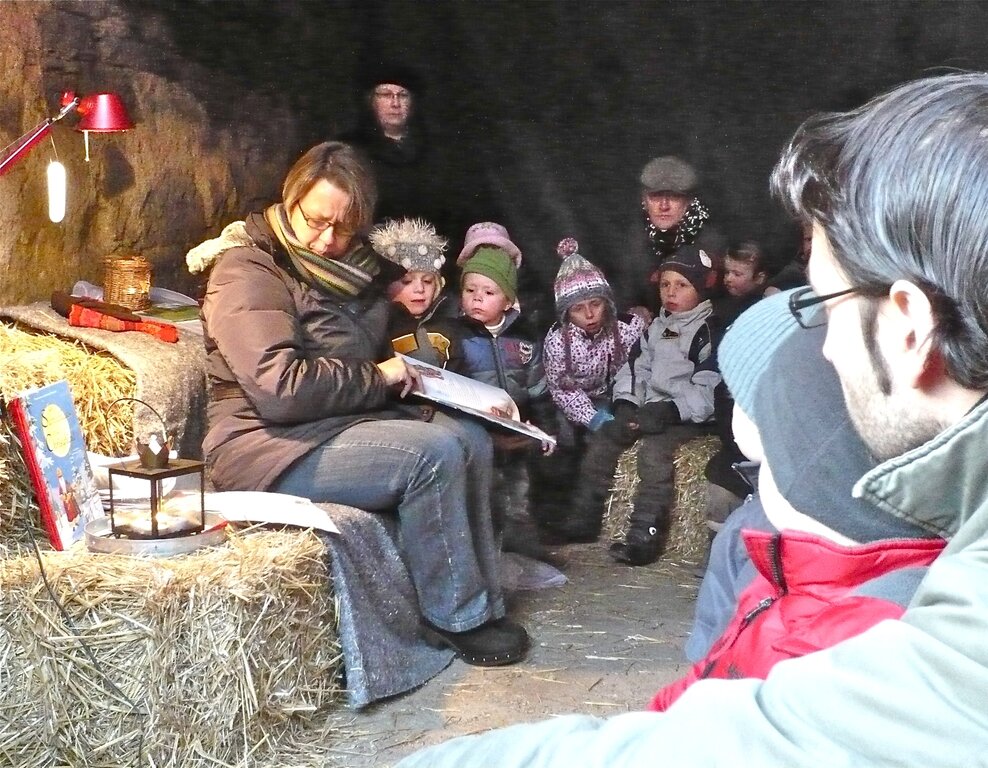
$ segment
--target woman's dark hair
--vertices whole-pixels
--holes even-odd
[[[835,260],[851,285],[867,296],[883,296],[897,279],[907,280],[921,288],[930,300],[937,320],[933,341],[944,359],[949,376],[963,386],[974,389],[988,388],[988,153],[988,73],[963,73],[928,78],[904,84],[851,111],[813,116],[798,129],[771,174],[773,191],[794,216],[819,223],[827,235]]]

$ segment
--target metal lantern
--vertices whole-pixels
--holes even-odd
[[[138,398],[120,398],[111,403],[109,408],[122,401],[133,401],[149,409],[162,424],[161,432],[135,438],[138,460],[108,466],[109,486],[109,511],[111,535],[116,538],[159,539],[188,535],[202,532],[206,528],[204,462],[194,460],[169,458],[170,444],[164,419],[149,405]],[[162,481],[182,476],[199,474],[199,504],[194,513],[180,516],[165,514],[161,510]],[[149,503],[147,511],[142,506],[121,510],[114,498],[114,478],[119,476],[149,482]]]

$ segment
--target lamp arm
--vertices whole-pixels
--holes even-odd
[[[32,148],[51,133],[51,126],[79,106],[80,99],[76,97],[64,105],[58,114],[43,121],[33,129],[18,139],[11,145],[12,149],[8,149],[0,160],[0,175],[6,173],[13,164],[27,154]]]

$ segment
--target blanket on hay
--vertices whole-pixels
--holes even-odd
[[[206,425],[205,416],[207,397],[205,374],[205,351],[202,336],[180,329],[178,343],[164,343],[147,334],[136,332],[115,332],[71,325],[44,301],[35,304],[0,307],[0,320],[16,322],[26,328],[80,341],[92,348],[106,351],[135,372],[137,384],[134,397],[144,401],[161,414],[169,432],[175,439],[173,445],[184,458],[200,458]],[[160,430],[160,423],[147,409],[134,404],[134,434]]]
[[[342,534],[323,534],[330,556],[333,582],[338,601],[339,640],[343,650],[348,706],[359,709],[377,700],[399,694],[421,685],[443,670],[453,659],[452,651],[430,647],[420,635],[418,601],[412,582],[396,544],[397,526],[390,515],[373,513],[337,504],[321,504],[330,514]]]

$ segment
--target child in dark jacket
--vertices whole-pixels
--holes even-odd
[[[645,322],[636,314],[617,315],[612,288],[600,270],[578,253],[578,241],[568,237],[558,244],[557,253],[563,260],[554,283],[555,305],[558,320],[547,333],[544,346],[544,361],[550,394],[558,410],[557,451],[543,462],[545,471],[537,488],[533,487],[531,495],[540,499],[534,506],[546,543],[594,542],[600,534],[601,519],[598,515],[585,519],[576,516],[571,503],[573,485],[572,478],[577,477],[588,436],[611,419],[611,393],[615,375],[628,358],[629,351],[642,335]]]
[[[654,562],[665,549],[675,497],[673,458],[680,444],[704,432],[702,426],[713,416],[714,390],[720,380],[714,353],[715,338],[709,296],[718,278],[711,259],[705,251],[689,244],[681,247],[659,267],[659,291],[662,306],[616,376],[613,391],[612,419],[604,424],[591,438],[581,469],[575,505],[581,518],[601,518],[620,454],[640,440],[637,471],[639,479],[625,541],[611,544],[610,555],[619,562],[637,566]]]
[[[369,235],[370,243],[377,253],[405,269],[406,273],[388,286],[388,296],[392,303],[388,329],[394,351],[436,366],[462,373],[464,368],[460,339],[462,332],[460,325],[445,307],[456,300],[442,293],[445,283],[441,273],[445,260],[446,240],[437,234],[433,226],[424,220],[407,218],[387,222],[374,228]]]
[[[462,349],[465,375],[505,389],[517,405],[521,419],[532,423],[551,434],[555,431],[552,406],[543,366],[541,339],[525,325],[517,304],[517,271],[521,258],[520,251],[500,225],[487,222],[472,226],[467,232],[464,249],[457,261],[461,271]],[[537,444],[527,437],[495,435],[495,478],[492,502],[496,528],[503,530],[503,549],[541,556],[529,509],[529,465],[542,459]]]

